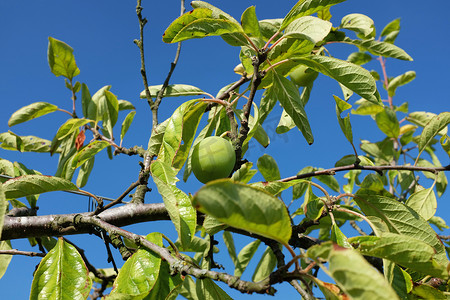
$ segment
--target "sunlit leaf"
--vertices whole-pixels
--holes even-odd
[[[104,141],[93,141],[80,150],[74,157],[70,166],[74,169],[78,168],[88,160],[95,156],[98,153],[110,145],[108,142]]]
[[[11,260],[13,256],[14,255],[10,255],[2,254],[4,255],[0,255],[0,279],[2,278],[6,271]],[[12,249],[10,241],[6,241],[2,240],[4,241],[0,241],[0,250],[10,250]]]
[[[348,56],[347,61],[348,61],[357,65],[363,65],[371,61],[372,60],[372,56],[370,54],[363,52],[353,52]]]
[[[50,68],[52,72],[55,76],[63,76],[70,80],[71,80],[80,73],[80,71],[75,63],[75,59],[73,54],[73,50],[70,46],[63,42],[59,40],[49,37],[48,52],[48,61]]]
[[[69,300],[76,299],[87,299],[91,288],[92,284],[88,271],[81,256],[74,247],[60,238],[56,246],[43,258],[34,274],[30,295],[30,299],[65,299]]]
[[[266,181],[273,181],[278,180],[281,178],[278,166],[274,158],[267,154],[265,154],[257,159],[257,167],[258,169],[261,173]]]
[[[296,19],[297,19],[303,16],[307,16],[342,2],[346,0],[306,0],[302,1],[298,1],[285,17],[281,25],[280,30],[283,30]]]
[[[244,31],[248,36],[253,37],[261,37],[261,34],[259,24],[257,17],[255,13],[255,6],[250,6],[250,7],[246,9],[243,13],[241,17],[241,24]]]
[[[437,134],[438,134],[450,124],[450,112],[442,112],[437,116],[433,117],[426,125],[423,130],[422,134],[420,135],[419,148],[419,152],[422,152],[425,148]]]
[[[132,295],[138,295],[150,291],[153,287],[158,279],[161,266],[161,258],[153,252],[144,249],[140,249],[130,257],[124,264],[114,282],[114,287],[111,294],[120,293]],[[156,232],[147,235],[146,239],[162,248],[162,235]]]
[[[136,111],[134,110],[130,112],[129,112],[125,118],[122,124],[120,137],[121,141],[122,141],[129,128],[130,127],[136,113]]]
[[[62,178],[49,176],[39,175],[25,175],[11,179],[10,179],[3,184],[3,188],[6,198],[9,199],[18,198],[47,192],[67,190],[78,190],[78,188],[71,182]]]
[[[61,140],[67,137],[77,130],[80,129],[78,128],[87,124],[95,122],[92,120],[71,118],[73,119],[69,119],[62,125],[61,125],[56,134],[56,138],[60,140]]]
[[[347,239],[347,238],[342,232],[339,227],[335,224],[333,224],[331,230],[331,240],[340,246],[346,248],[353,248],[352,246]]]
[[[256,252],[261,242],[260,240],[256,240],[243,247],[242,249],[237,256],[236,262],[235,265],[235,269],[234,276],[236,276],[240,277],[247,267],[250,262],[250,261]]]
[[[365,99],[376,104],[380,104],[380,99],[376,87],[376,83],[369,71],[357,65],[339,59],[323,56],[311,55],[307,57],[291,58],[294,60],[328,76],[336,80],[343,85]]]
[[[285,244],[289,241],[291,234],[290,218],[284,203],[277,198],[259,189],[254,188],[247,185],[233,182],[227,179],[223,179],[210,182],[204,186],[194,195],[193,202],[193,206],[200,211],[212,216],[221,222],[233,227],[241,229],[273,239]]]
[[[393,138],[397,138],[399,135],[400,131],[400,127],[399,122],[396,115],[394,111],[388,107],[385,107],[384,111],[379,112],[376,116],[375,119],[379,129],[389,137]]]
[[[285,28],[284,37],[289,38],[306,39],[310,41],[315,44],[323,40],[327,36],[331,29],[332,25],[330,22],[322,20],[316,17],[310,16],[305,16],[297,19],[292,22]]]
[[[277,262],[277,260],[270,247],[266,247],[266,249],[262,255],[262,256],[258,264],[252,277],[252,279],[255,283],[262,280],[269,276],[276,266]]]
[[[198,88],[194,86],[185,84],[169,84],[165,89],[163,94],[161,95],[164,97],[172,97],[187,96],[200,95],[205,94],[205,92]],[[150,95],[153,99],[157,96],[163,85],[156,85],[152,86],[149,86],[149,89]],[[146,98],[146,92],[145,90],[140,93],[140,98]]]
[[[12,114],[8,122],[8,126],[12,126],[34,119],[47,114],[58,110],[58,107],[52,104],[45,102],[36,102],[29,105],[23,107],[18,110]]]
[[[372,19],[365,15],[356,13],[352,13],[354,14],[349,14],[343,17],[341,21],[341,28],[346,29],[352,30],[359,33],[364,34],[362,35],[367,36],[369,35],[373,32],[374,28],[374,23]]]
[[[95,156],[85,162],[81,167],[79,171],[76,183],[78,187],[82,188],[83,187],[86,185],[90,174],[93,168],[95,159]]]
[[[433,188],[430,188],[421,190],[414,193],[410,195],[405,204],[416,211],[420,215],[426,220],[428,220],[433,217],[436,212],[437,207],[437,203]]]
[[[394,96],[395,96],[396,89],[400,86],[404,85],[410,82],[415,79],[416,75],[417,74],[413,71],[408,71],[403,74],[396,77],[389,81],[388,92],[389,96],[393,97]]]
[[[353,40],[349,38],[345,38],[344,41],[346,43],[352,44],[366,50],[375,55],[378,55],[386,57],[390,57],[403,60],[412,61],[413,59],[402,49],[392,44],[385,42],[381,42],[373,39],[365,40]]]
[[[50,148],[51,142],[48,140],[44,139],[34,136],[19,136],[12,132],[8,131],[0,134],[0,148],[7,150],[19,151],[24,152],[40,152],[38,153],[46,152],[50,152],[51,146]],[[59,152],[59,150],[55,150],[55,152]]]

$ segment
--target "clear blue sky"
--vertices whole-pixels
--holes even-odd
[[[133,41],[139,34],[134,1],[54,1],[0,1],[0,95],[3,104],[0,113],[0,132],[11,130],[20,135],[34,135],[51,140],[56,130],[67,118],[65,114],[59,112],[8,129],[7,121],[12,113],[21,107],[37,101],[46,101],[71,111],[70,94],[61,78],[57,78],[50,72],[47,61],[48,36],[62,40],[72,46],[81,73],[76,79],[87,84],[92,94],[104,85],[112,85],[111,91],[121,99],[131,101],[137,109],[135,120],[124,142],[124,146],[147,145],[151,126],[151,116],[147,103],[138,97],[143,88],[140,72],[139,52]],[[410,111],[428,111],[437,113],[450,109],[448,74],[450,63],[447,57],[450,22],[448,17],[449,1],[433,1],[432,8],[427,2],[415,0],[386,0],[370,1],[348,0],[332,9],[332,21],[336,26],[343,16],[350,13],[364,13],[374,20],[378,33],[388,22],[400,17],[402,29],[396,43],[415,59],[412,63],[390,59],[386,62],[389,76],[396,76],[409,70],[415,70],[418,76],[412,84],[399,89],[394,101],[398,105],[408,100]],[[294,130],[284,135],[268,132],[273,144],[264,150],[254,143],[246,158],[254,162],[264,153],[272,155],[277,160],[283,178],[293,175],[306,166],[332,167],[339,158],[352,152],[337,124],[332,94],[341,95],[339,85],[322,75],[318,79],[306,109],[315,138],[315,144],[309,147],[299,132]],[[219,37],[183,42],[181,57],[171,82],[195,85],[212,94],[216,94],[221,87],[240,78],[232,70],[238,63],[239,49],[227,45]],[[145,32],[146,59],[150,84],[162,84],[177,46],[164,44],[161,39],[163,31],[179,14],[179,0],[153,1],[143,0],[143,15],[149,20]],[[86,189],[95,194],[115,198],[137,178],[139,168],[136,157],[117,157],[111,162],[101,154]],[[33,270],[39,259],[26,257],[14,257],[5,275],[0,281],[0,287],[4,299],[28,299]],[[255,5],[259,19],[283,17],[297,1],[237,0],[209,2],[239,19],[241,14],[248,6]],[[87,207],[86,199],[61,193],[42,196],[38,203],[40,214],[79,212],[85,211]],[[57,158],[44,154],[17,153],[0,149],[0,158],[22,162],[28,167],[52,176],[56,170]],[[91,262],[98,267],[108,267],[102,242],[91,236],[87,238],[68,237],[84,247]],[[364,138],[375,142],[383,135],[367,117],[352,116],[355,141]],[[174,239],[174,233],[169,222],[161,222],[157,227],[151,223],[130,228],[141,234],[162,230],[164,225]],[[164,120],[185,98],[168,98],[163,100],[159,119]],[[357,48],[347,45],[337,45],[329,48],[334,56],[344,59]],[[440,215],[450,222],[448,211],[450,198],[448,193],[437,202]],[[184,191],[193,193],[201,186],[193,177],[185,184],[179,184]],[[280,297],[294,295],[292,286],[277,286]],[[14,249],[31,250],[26,241],[12,241]],[[275,129],[279,119],[269,117],[266,127],[269,131]],[[148,198],[150,202],[161,202],[155,188]],[[231,296],[237,300],[251,298],[232,291]],[[441,164],[449,164],[449,159],[440,152]],[[365,66],[380,71],[377,61]],[[239,250],[246,241],[239,240],[236,245]],[[120,115],[120,123],[126,115]],[[221,248],[225,258],[226,249]],[[339,181],[343,174],[337,174]],[[187,1],[186,8],[191,9]]]

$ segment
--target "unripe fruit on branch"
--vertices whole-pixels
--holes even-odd
[[[299,86],[303,86],[302,87],[310,85],[317,77],[318,76],[318,72],[311,69],[304,65],[300,65],[300,66],[296,68],[293,72],[290,73],[290,77],[294,83],[295,83]]]
[[[234,167],[236,158],[234,150],[230,142],[223,138],[216,136],[212,136],[206,138],[198,143],[194,148],[191,161],[192,170],[195,176],[200,182],[205,183],[209,182],[209,181],[221,178],[225,178],[229,176]]]

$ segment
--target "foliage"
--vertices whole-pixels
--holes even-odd
[[[35,273],[31,289],[31,299],[86,299],[94,281],[100,284],[100,298],[108,287],[113,287],[106,299],[174,299],[179,294],[188,299],[230,299],[215,281],[221,281],[242,292],[274,294],[276,285],[289,282],[307,300],[320,293],[327,299],[418,299],[427,293],[438,299],[448,297],[448,240],[445,245],[430,225],[448,229],[444,220],[437,216],[437,199],[446,191],[448,166],[443,168],[436,153],[450,154],[447,126],[450,122],[450,112],[409,112],[407,103],[399,106],[393,100],[397,89],[413,81],[416,73],[410,70],[391,79],[361,66],[373,59],[379,60],[384,75],[386,58],[410,61],[411,57],[394,43],[400,29],[399,19],[388,23],[377,39],[374,22],[363,14],[347,14],[338,25],[330,23],[332,6],[344,1],[301,0],[281,19],[258,20],[253,6],[243,12],[240,22],[221,10],[203,1],[192,1],[193,10],[174,20],[165,31],[162,41],[170,43],[218,35],[231,47],[239,47],[241,65],[236,69],[242,79],[225,86],[215,97],[199,88],[188,84],[167,84],[148,86],[143,72],[145,89],[139,96],[148,100],[153,118],[153,130],[146,149],[138,146],[128,148],[121,146],[137,111],[130,102],[118,99],[108,84],[92,94],[87,85],[74,80],[79,73],[72,48],[64,42],[49,37],[48,60],[51,71],[56,76],[63,76],[72,96],[74,111],[69,112],[52,103],[37,102],[18,109],[7,122],[10,127],[60,111],[69,114],[67,121],[56,129],[53,141],[31,136],[19,136],[11,131],[0,133],[0,147],[7,150],[50,153],[58,156],[56,176],[47,176],[26,168],[23,164],[0,158],[0,226],[3,230],[0,250],[0,275],[4,274],[10,261],[10,239],[25,238],[49,249]],[[335,167],[324,169],[307,166],[292,177],[282,178],[275,158],[265,154],[255,162],[246,161],[246,154],[251,138],[267,148],[270,143],[264,123],[276,104],[283,106],[277,133],[286,132],[296,127],[309,145],[315,140],[305,109],[315,82],[300,87],[288,78],[298,67],[307,68],[331,78],[341,84],[342,96],[333,95],[338,125],[355,152],[338,160]],[[190,175],[192,151],[205,137],[226,135],[232,142],[237,160],[230,178],[210,181],[192,196],[176,186],[182,169],[185,182]],[[139,179],[112,203],[104,205],[103,200],[81,189],[87,182],[95,163],[95,157],[106,151],[111,158],[114,150],[114,155],[138,155],[143,158]],[[14,234],[10,227],[16,216],[7,213],[15,210],[36,211],[39,193],[69,191],[91,195],[99,205],[94,212],[72,215],[61,215],[47,221],[37,231],[24,222]],[[62,237],[57,240],[47,237],[95,232],[118,249],[126,261],[117,273],[96,269],[87,262],[81,250]],[[147,221],[170,218],[178,235],[177,241],[170,241],[163,233],[151,232],[144,238],[107,222],[106,212],[114,210],[120,215],[130,208],[147,210]],[[372,119],[384,136],[380,141],[363,140],[358,150],[353,138],[352,115],[361,115]],[[168,119],[161,122],[157,119],[159,105],[164,97],[193,96],[204,95],[179,104]],[[219,266],[213,254],[226,249],[216,245],[214,235],[222,234],[225,246],[235,268],[233,274],[213,270]],[[149,180],[153,180],[164,203],[164,208],[143,204]],[[354,45],[359,49],[344,59],[332,57],[327,47],[331,43]],[[251,279],[247,281],[241,278],[262,242],[267,245]],[[234,242],[235,235],[247,235],[254,240],[237,252]],[[341,228],[349,223],[361,234],[348,239]],[[120,224],[131,224],[143,221],[126,215]],[[329,275],[333,282],[324,282],[318,278],[319,269]],[[344,171],[347,182],[339,183],[332,175]],[[420,175],[432,180],[426,187],[419,184]],[[123,198],[134,189],[131,203],[122,203]],[[145,23],[138,0],[138,15],[142,29]],[[131,110],[120,124],[119,111]],[[81,111],[75,111],[75,100],[81,96]],[[291,206],[286,201],[286,190],[292,190]],[[251,181],[258,172],[266,181]],[[143,53],[142,40],[136,43]],[[385,90],[379,93],[377,83]],[[115,139],[120,131],[120,143]]]

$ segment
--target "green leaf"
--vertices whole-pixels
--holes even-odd
[[[342,18],[340,27],[344,29],[348,29],[362,34],[363,36],[367,36],[371,34],[374,30],[374,23],[372,19],[365,15],[356,13],[352,13],[354,14],[349,14],[345,16]]]
[[[161,177],[153,176],[153,179],[157,187],[159,193],[162,197],[166,208],[172,221],[174,224],[179,236],[180,241],[183,247],[188,247],[195,233],[196,228],[197,216],[196,212],[191,203],[190,197],[174,185],[164,181]]]
[[[0,134],[0,147],[6,150],[10,150],[24,152],[37,152],[39,153],[50,152],[51,146],[50,148],[51,142],[48,140],[44,139],[34,136],[19,136],[12,132],[8,131]]]
[[[358,249],[362,255],[372,256],[389,260],[406,268],[428,275],[444,278],[448,278],[448,273],[446,270],[446,266],[439,266],[433,259],[435,251],[431,246],[415,238],[403,235],[384,232],[380,237],[369,236],[350,238],[348,242],[358,245]]]
[[[193,197],[193,206],[203,213],[205,213],[230,226],[241,229],[273,239],[283,244],[287,244],[291,235],[290,219],[286,207],[282,201],[275,197],[263,191],[244,184],[236,183],[226,179],[210,182],[201,188]]]
[[[328,35],[330,31],[332,26],[331,22],[325,21],[313,16],[305,16],[297,19],[291,22],[285,29],[283,37],[287,38],[306,39],[315,44],[321,41]]]
[[[257,170],[251,169],[254,163],[248,162],[244,164],[235,172],[234,172],[231,178],[231,179],[235,181],[239,181],[243,183],[248,183],[257,172]]]
[[[268,19],[260,20],[259,22],[259,26],[263,37],[265,41],[269,40],[278,30],[283,20],[284,19],[278,18],[276,19]]]
[[[435,232],[425,220],[413,210],[407,206],[393,199],[381,196],[377,196],[365,195],[361,193],[357,193],[357,197],[354,198],[358,205],[364,213],[365,215],[379,217],[388,227],[390,232],[407,236],[417,239],[433,247],[436,252],[436,260],[443,265],[447,265],[448,261],[446,256],[444,247],[441,242],[437,237]]]
[[[241,24],[244,31],[248,36],[253,37],[262,37],[261,33],[258,20],[255,11],[255,6],[250,6],[250,7],[246,9],[243,13],[241,17]]]
[[[395,40],[399,33],[400,29],[400,19],[396,19],[392,21],[385,26],[380,35],[381,37],[385,37],[384,40],[386,42],[390,43],[394,43]]]
[[[174,21],[172,23],[166,30],[163,35],[163,41],[166,43],[173,43],[195,38],[202,38],[208,36],[214,36],[233,33],[245,33],[239,23],[218,17],[214,15],[213,11],[207,8],[197,8],[181,16]]]
[[[423,130],[422,134],[420,136],[420,140],[418,145],[419,147],[419,157],[420,154],[436,135],[440,134],[441,131],[447,128],[448,124],[450,124],[450,112],[441,112],[438,116],[434,116],[426,125]]]
[[[152,134],[149,140],[148,145],[147,151],[150,157],[151,156],[155,156],[159,153],[164,135],[166,127],[170,119],[170,118],[163,122],[158,124],[154,130],[153,129]]]
[[[80,188],[84,187],[87,183],[89,176],[93,168],[95,159],[95,156],[85,162],[81,167],[79,171],[76,183],[79,188]]]
[[[120,138],[122,142],[123,140],[123,139],[129,128],[130,127],[136,113],[136,111],[134,110],[130,112],[129,112],[125,118],[122,124]]]
[[[206,94],[205,92],[198,88],[194,86],[185,84],[169,84],[164,91],[163,96],[164,97],[169,97],[190,96]],[[157,97],[157,96],[163,85],[155,85],[153,86],[149,86],[150,96],[153,98]],[[146,97],[146,92],[145,90],[140,93],[140,98],[145,99]]]
[[[396,77],[389,81],[388,90],[388,95],[392,97],[395,96],[396,89],[400,86],[404,85],[410,82],[415,79],[416,75],[415,71],[408,71],[403,74]]]
[[[265,154],[257,159],[257,167],[258,169],[261,173],[266,181],[273,181],[281,179],[281,178],[278,166],[274,158],[267,154]]]
[[[301,104],[300,95],[298,89],[290,80],[281,76],[275,72],[273,72],[273,83],[272,87],[268,89],[268,93],[272,96],[267,96],[277,99],[288,114],[293,120],[296,125],[302,133],[308,143],[309,144],[313,144],[314,140],[310,126],[302,102]]]
[[[153,287],[149,294],[143,299],[148,300],[174,300],[176,296],[177,296],[183,281],[181,278],[180,274],[172,275],[169,264],[165,261],[161,261],[161,265],[159,275],[156,282]]]
[[[56,134],[56,139],[61,140],[69,136],[79,129],[79,127],[81,127],[87,124],[95,122],[93,120],[83,119],[71,118],[73,119],[69,119],[62,125],[61,125]]]
[[[176,177],[176,171],[173,167],[166,163],[160,160],[155,160],[151,165],[151,172],[153,176],[155,176],[159,178],[164,182],[168,184],[175,185],[178,180]]]
[[[64,241],[61,237],[56,246],[43,258],[34,274],[30,295],[30,299],[65,299],[69,300],[76,299],[87,299],[91,288],[92,284],[88,271],[81,256],[75,248],[75,247]]]
[[[360,115],[375,115],[380,112],[384,110],[383,106],[379,104],[375,104],[371,102],[364,99],[359,100],[354,103],[359,106],[355,109],[357,110],[352,109],[351,113],[353,114]]]
[[[373,55],[377,55],[385,57],[390,57],[402,60],[412,61],[413,59],[402,49],[392,44],[386,42],[382,42],[371,39],[362,41],[363,40],[353,40],[346,37],[343,42],[354,45],[361,49],[361,48],[366,50],[373,54]]]
[[[154,286],[159,276],[161,265],[161,258],[153,252],[144,249],[140,249],[135,253],[125,262],[116,278],[114,282],[114,288],[111,292],[111,294],[120,293],[131,295],[139,295],[150,291]],[[162,235],[156,232],[147,235],[146,239],[155,244],[161,247],[163,246],[162,239]]]
[[[261,125],[259,120],[255,130],[254,136],[253,136],[258,143],[265,148],[267,148],[268,147],[270,143],[270,139],[267,133]]]
[[[18,110],[12,114],[8,122],[8,126],[12,126],[34,119],[47,114],[58,110],[58,107],[52,104],[45,102],[36,102],[29,105],[23,107]]]
[[[432,187],[430,188],[421,190],[414,193],[410,195],[405,204],[416,211],[420,215],[426,220],[428,220],[436,214],[437,204],[435,193]]]
[[[333,245],[333,247],[328,258],[329,262],[329,274],[336,282],[341,289],[352,299],[378,299],[382,300],[387,299],[398,299],[396,294],[384,277],[355,250],[347,248],[343,248],[337,245]]]
[[[23,197],[31,195],[39,194],[47,192],[67,190],[78,190],[78,188],[71,182],[62,178],[49,176],[39,175],[26,175],[10,179],[3,184],[3,188],[5,195],[6,199],[11,199]]]
[[[272,271],[273,271],[277,264],[277,260],[270,247],[266,247],[266,249],[262,255],[262,256],[258,264],[252,277],[252,281],[257,282],[262,280],[269,276]]]
[[[80,73],[80,71],[75,63],[75,59],[73,54],[73,50],[70,46],[63,42],[59,40],[49,37],[48,52],[48,62],[52,73],[57,77],[61,75],[71,80]]]
[[[372,56],[370,54],[363,52],[353,52],[348,56],[347,61],[349,61],[351,63],[358,65],[363,65],[371,61],[372,60]]]
[[[344,0],[304,0],[296,2],[297,3],[284,18],[279,30],[280,31],[284,30],[287,26],[295,20],[303,16],[311,15],[316,12],[321,11],[330,7],[334,5],[346,1]]]
[[[95,106],[95,104],[92,99],[89,89],[85,83],[81,83],[81,90],[82,94],[81,99],[82,108],[83,116],[88,119],[95,119],[96,117],[96,107],[94,112],[91,106]]]
[[[135,109],[134,105],[130,102],[126,100],[118,100],[119,106],[119,111],[128,110],[135,110]]]
[[[95,156],[98,153],[110,145],[108,142],[104,141],[93,141],[80,150],[73,158],[71,163],[71,167],[74,169],[78,168],[88,160]]]
[[[256,252],[261,242],[260,240],[256,240],[243,247],[242,249],[239,253],[236,260],[235,265],[234,277],[235,276],[240,277],[243,273],[247,267],[250,261]]]
[[[305,65],[334,79],[346,87],[359,95],[365,99],[376,104],[381,104],[376,87],[376,83],[369,71],[357,65],[339,59],[323,56],[311,55],[307,57],[300,57],[292,58],[292,60]]]
[[[448,226],[443,218],[437,216],[433,216],[427,221],[431,224],[435,225],[439,230],[443,231],[445,229],[449,229],[450,227]]]
[[[400,130],[400,126],[396,114],[391,108],[387,107],[385,107],[384,111],[382,111],[377,114],[375,118],[377,125],[381,131],[391,138],[396,138],[399,136]]]
[[[448,299],[447,294],[429,285],[425,284],[420,284],[422,285],[414,286],[411,293],[413,295],[415,295],[419,299],[440,300],[444,300]]]
[[[196,282],[196,294],[198,298],[198,300],[208,299],[227,300],[232,300],[232,298],[212,280],[209,278],[206,278],[202,279],[197,279]]]
[[[11,260],[13,256],[14,255],[0,255],[0,279],[2,278],[6,271]],[[12,250],[12,249],[10,241],[0,241],[0,250]]]
[[[275,130],[277,132],[275,133],[281,134],[285,133],[296,127],[296,126],[293,120],[285,110],[283,108],[283,112],[281,114],[280,119],[277,126]]]
[[[331,240],[340,246],[346,248],[350,248],[350,249],[354,248],[352,246],[347,239],[347,237],[343,234],[338,225],[334,224],[333,223],[331,230]]]
[[[118,119],[119,106],[117,97],[112,93],[108,90],[104,90],[104,101],[101,101],[101,105],[103,105],[102,109],[103,113],[102,119],[103,121],[103,126],[108,132],[110,137],[114,136],[113,135],[113,128],[116,123]]]
[[[353,145],[353,138],[352,129],[350,121],[350,116],[348,113],[346,117],[342,118],[340,116],[343,111],[348,109],[352,106],[345,101],[334,95],[333,96],[336,103],[336,112],[338,121],[341,129],[348,141]]]
[[[377,192],[381,192],[384,188],[384,184],[381,178],[380,179],[380,175],[373,173],[371,173],[366,176],[360,186],[365,189],[370,190]]]

